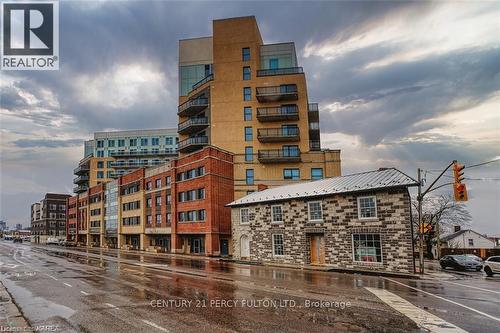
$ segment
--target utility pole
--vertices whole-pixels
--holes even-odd
[[[451,166],[458,162],[454,160],[446,167],[434,181],[430,184],[426,190],[422,192],[422,171],[419,167],[417,171],[418,179],[418,193],[417,197],[418,207],[418,216],[419,238],[419,243],[420,247],[419,252],[419,273],[424,275],[424,254],[423,250],[424,236],[423,237],[424,229],[422,215],[422,205],[424,196],[428,193],[444,186],[449,185],[454,183],[449,183],[438,186],[434,188],[433,187],[437,182]],[[467,194],[460,196],[459,200],[463,201],[467,201]],[[459,171],[460,171],[464,168],[462,165]],[[454,177],[457,178],[457,175]]]
[[[437,259],[439,260],[441,257],[441,252],[440,235],[440,231],[439,220],[436,220],[436,232],[437,244],[436,249],[437,247]]]
[[[424,267],[423,244],[423,227],[422,222],[423,224],[422,213],[422,183],[421,170],[419,167],[417,171],[418,175],[418,193],[417,197],[418,205],[418,220],[419,242],[419,272],[420,274],[424,274]]]

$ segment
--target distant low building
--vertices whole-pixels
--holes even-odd
[[[468,249],[475,248],[479,248],[490,249],[495,247],[495,242],[487,237],[487,236],[470,229],[462,229],[458,228],[458,231],[456,228],[454,233],[445,236],[441,238],[441,247],[444,248]]]
[[[0,232],[3,231],[7,230],[7,226],[5,221],[0,221]]]
[[[23,229],[23,225],[19,223],[17,225],[16,223],[16,228],[14,228],[18,231]]]
[[[492,240],[495,243],[495,247],[500,247],[500,235],[491,235],[493,236],[488,236],[488,239]]]
[[[414,271],[412,252],[412,238],[410,198],[408,187],[417,185],[416,181],[398,170],[391,168],[309,182],[300,183],[268,189],[248,195],[229,204],[232,209],[233,256],[238,260],[299,266],[318,265],[341,269],[409,273]]]

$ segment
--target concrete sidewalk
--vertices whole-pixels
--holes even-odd
[[[22,331],[30,327],[29,324],[20,311],[17,306],[13,301],[10,295],[0,280],[0,331],[4,332],[13,331]]]

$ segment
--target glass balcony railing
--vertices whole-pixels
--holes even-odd
[[[258,77],[269,76],[283,75],[298,74],[302,74],[303,72],[303,68],[301,67],[290,67],[288,68],[267,69],[262,69],[257,71],[257,75]]]
[[[286,84],[286,85],[263,87],[256,87],[256,97],[258,101],[263,102],[270,102],[288,100],[297,100],[298,96],[297,85],[295,84]]]
[[[145,156],[166,155],[170,155],[174,156],[178,153],[173,149],[153,149],[151,150],[140,150],[134,151],[136,150],[124,151],[113,151],[108,154],[112,157],[123,156]]]
[[[272,149],[268,150],[258,150],[258,158],[261,163],[282,163],[299,162],[301,159],[301,154],[300,150],[296,149]]]
[[[204,97],[200,98],[198,98],[186,101],[185,103],[181,104],[178,108],[178,115],[183,117],[186,116],[192,116],[208,107],[209,103],[209,99]]]
[[[84,182],[87,182],[89,180],[89,176],[85,175],[81,175],[83,176],[80,176],[74,179],[73,182],[75,184],[80,184]]]
[[[191,118],[183,122],[178,125],[178,132],[182,134],[194,132],[198,131],[205,128],[209,125],[209,122],[207,117],[199,117],[195,118]]]
[[[261,121],[271,121],[292,120],[299,120],[299,111],[297,105],[283,105],[281,106],[275,107],[257,108],[257,118]]]
[[[179,151],[184,152],[188,152],[196,150],[202,147],[203,146],[208,144],[208,137],[206,136],[199,136],[197,137],[192,137],[185,140],[179,142]]]
[[[214,79],[214,75],[212,74],[210,74],[204,78],[196,83],[192,86],[192,89],[188,94],[192,91],[195,90],[204,84],[208,82],[213,80]]]
[[[79,166],[73,170],[74,174],[76,175],[87,172],[90,170],[90,166],[88,165],[81,165]]]
[[[293,128],[287,127],[289,128],[270,128],[258,129],[258,133],[257,137],[260,142],[269,142],[290,141],[298,141],[300,138],[299,133],[299,127],[291,127]]]

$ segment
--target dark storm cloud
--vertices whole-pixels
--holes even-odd
[[[443,55],[406,63],[400,63],[373,69],[357,70],[363,63],[356,65],[352,63],[354,59],[342,59],[329,66],[322,64],[316,65],[314,70],[322,73],[319,80],[313,80],[313,95],[326,104],[336,102],[347,104],[357,100],[353,107],[335,112],[322,112],[322,128],[327,132],[339,132],[360,136],[366,144],[376,144],[385,139],[403,138],[423,129],[415,125],[420,121],[433,118],[448,112],[465,110],[478,105],[487,100],[490,95],[500,90],[500,48],[478,51],[466,51]],[[460,100],[460,106],[453,105],[455,100]]]
[[[11,142],[16,146],[20,148],[29,148],[38,147],[53,148],[66,147],[81,146],[84,140],[78,139],[59,140],[49,139],[21,139]]]
[[[23,79],[48,89],[56,95],[60,105],[60,112],[73,118],[84,131],[92,132],[108,128],[127,129],[156,126],[159,122],[167,126],[175,126],[177,119],[175,110],[177,105],[177,51],[178,39],[211,35],[211,19],[235,16],[256,15],[265,39],[271,42],[294,40],[301,49],[307,41],[324,39],[339,31],[344,31],[343,39],[349,37],[349,31],[355,31],[360,22],[372,25],[379,18],[416,5],[400,3],[339,3],[317,2],[289,2],[284,7],[284,2],[224,2],[216,3],[194,2],[112,2],[87,4],[78,2],[62,2],[60,10],[61,68],[57,73],[43,72],[31,72],[28,79],[24,73],[14,73]],[[145,99],[124,108],[117,117],[116,110],[108,110],[106,105],[94,105],[79,102],[79,92],[72,83],[81,74],[93,76],[108,72],[118,65],[144,61],[155,64],[162,75],[170,79],[165,89],[171,94],[161,103],[150,103]],[[291,22],[304,22],[304,24],[291,24]],[[422,5],[422,11],[428,6]]]

